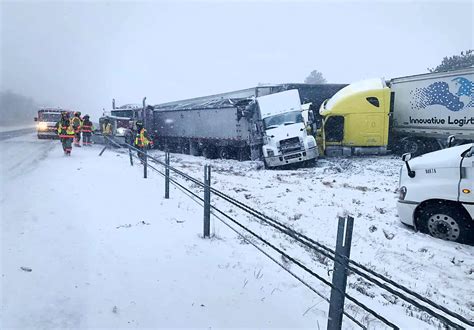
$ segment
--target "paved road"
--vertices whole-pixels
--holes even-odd
[[[7,139],[8,139],[35,132],[35,128],[28,128],[24,129],[21,129],[12,131],[4,132],[0,132],[0,141]]]

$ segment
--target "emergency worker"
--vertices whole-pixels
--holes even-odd
[[[61,112],[61,118],[55,125],[56,131],[60,141],[63,147],[63,151],[64,150],[64,146],[63,141],[64,140],[63,135],[62,133],[66,131],[68,126],[70,125],[69,118],[69,113],[65,111]]]
[[[102,134],[104,137],[104,142],[106,146],[110,146],[111,144],[109,140],[112,136],[113,131],[112,126],[108,117],[106,117],[103,122],[102,125]]]
[[[74,116],[71,120],[71,124],[73,127],[75,132],[74,145],[78,147],[81,147],[80,143],[81,137],[82,120],[80,116],[81,114],[82,113],[78,111],[74,113]]]
[[[67,118],[58,128],[58,133],[61,140],[62,145],[64,153],[66,156],[70,156],[72,148],[72,144],[73,140],[75,137],[75,130],[73,126],[69,120]]]
[[[83,146],[91,146],[91,136],[94,129],[94,127],[90,119],[89,115],[86,114],[83,118],[82,127]]]
[[[111,136],[112,134],[112,126],[110,122],[109,118],[106,117],[103,122],[102,127],[102,134],[106,136]]]
[[[153,143],[149,137],[149,136],[141,121],[137,121],[136,124],[136,128],[137,128],[134,142],[134,146],[138,149],[137,154],[139,158],[143,163],[145,159],[146,158],[143,152],[151,145],[153,144]]]

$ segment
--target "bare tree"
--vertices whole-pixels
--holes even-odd
[[[428,68],[428,72],[441,72],[460,69],[467,68],[474,66],[474,50],[470,49],[472,50],[462,51],[460,55],[454,55],[450,57],[444,57],[440,65],[434,68]]]

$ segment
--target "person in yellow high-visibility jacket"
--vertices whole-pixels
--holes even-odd
[[[137,121],[136,124],[137,129],[134,142],[134,146],[141,151],[137,152],[139,158],[142,162],[145,160],[145,156],[143,152],[145,150],[149,148],[149,146],[153,145],[153,142],[148,135],[148,134],[141,121]]]
[[[71,124],[69,120],[67,120],[63,122],[63,125],[58,126],[58,133],[61,140],[62,145],[65,155],[69,156],[71,155],[72,147],[72,143],[76,133],[74,128],[72,124]]]
[[[73,127],[75,132],[74,145],[78,147],[81,147],[80,142],[81,138],[82,120],[80,116],[81,116],[81,112],[78,111],[74,113],[74,117],[71,118],[71,123]]]

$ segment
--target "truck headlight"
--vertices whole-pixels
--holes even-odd
[[[407,188],[405,186],[401,186],[403,187],[400,187],[399,192],[399,200],[404,200],[406,196],[407,192]]]
[[[315,147],[315,143],[314,139],[310,138],[309,140],[308,138],[308,148],[312,148]]]
[[[267,153],[268,157],[273,157],[274,155],[274,151],[270,149],[267,149]]]
[[[46,122],[39,122],[37,126],[37,128],[39,131],[43,131],[47,130],[48,126]]]

